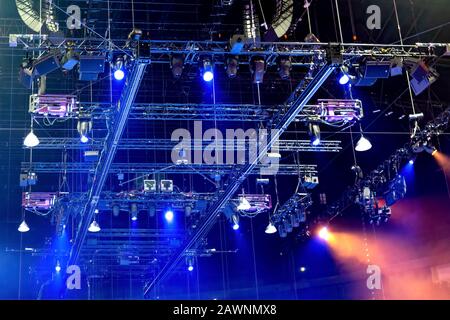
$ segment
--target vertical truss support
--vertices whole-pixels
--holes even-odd
[[[86,203],[80,214],[81,218],[78,226],[76,235],[71,250],[68,262],[68,265],[76,264],[80,254],[82,246],[87,234],[88,228],[94,216],[100,196],[118,147],[118,143],[124,130],[130,112],[138,91],[145,72],[146,67],[149,63],[149,60],[145,60],[137,59],[128,77],[120,99],[117,105],[113,116],[111,125],[97,166],[94,175],[92,184],[87,196]]]
[[[197,232],[181,246],[155,278],[144,287],[144,297],[148,298],[149,294],[153,288],[170,274],[184,257],[186,252],[195,246],[198,241],[207,234],[212,226],[216,221],[219,213],[239,188],[243,182],[271,147],[272,145],[288,127],[289,125],[298,115],[315,93],[335,69],[335,65],[327,64],[318,71],[314,78],[310,80],[308,84],[302,83],[300,85],[302,91],[295,95],[291,96],[288,100],[287,104],[289,108],[273,125],[273,129],[277,129],[275,134],[269,136],[267,145],[260,151],[255,159],[240,170],[231,180],[229,185],[226,190],[220,193],[217,201],[209,209],[201,225],[197,228]]]

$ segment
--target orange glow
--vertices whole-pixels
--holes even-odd
[[[450,279],[439,282],[434,275],[438,266],[450,265],[450,251],[448,251],[448,232],[450,225],[450,202],[448,198],[438,197],[407,199],[398,202],[392,208],[392,218],[387,226],[373,227],[366,225],[366,235],[362,231],[334,230],[332,239],[326,243],[342,270],[355,274],[361,274],[361,281],[366,281],[365,271],[368,265],[380,266],[383,290],[382,295],[385,299],[450,299]],[[361,292],[359,288],[354,288],[355,292]]]
[[[326,241],[330,241],[332,238],[332,236],[328,228],[324,226],[325,227],[321,227],[318,232],[318,236],[322,239]]]
[[[446,175],[449,176],[450,174],[450,157],[439,151],[435,150],[432,154],[432,155],[440,166]]]

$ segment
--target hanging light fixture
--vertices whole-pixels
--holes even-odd
[[[22,233],[28,232],[30,229],[25,220],[24,218],[18,228],[18,231]]]
[[[272,222],[269,222],[268,226],[266,227],[265,232],[267,234],[273,234],[277,232],[277,228],[275,226]]]
[[[93,233],[101,231],[101,229],[99,225],[96,221],[95,218],[90,225],[88,229],[89,232],[93,232]]]
[[[30,131],[28,134],[25,138],[23,142],[24,146],[29,147],[27,148],[32,148],[38,146],[40,142],[37,136],[34,134],[33,129],[32,127]]]
[[[361,152],[367,151],[371,149],[372,148],[372,144],[367,138],[366,139],[362,133],[361,136],[356,145],[355,150]]]
[[[237,205],[237,210],[244,210],[242,211],[248,210],[252,207],[251,206],[249,202],[245,197],[244,195],[242,196],[241,196],[239,200],[240,200],[238,207]]]

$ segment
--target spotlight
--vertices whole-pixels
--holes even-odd
[[[409,164],[412,165],[414,164],[414,160],[412,158],[410,161],[409,159]]]
[[[179,79],[181,77],[184,67],[184,60],[182,56],[180,55],[174,55],[176,56],[172,56],[170,62],[170,66],[173,76],[175,79]]]
[[[213,65],[210,59],[209,58],[205,58],[202,62],[202,68],[201,70],[203,79],[205,82],[209,82],[213,80],[214,76],[213,69]]]
[[[322,239],[326,241],[328,241],[330,238],[330,233],[327,227],[321,227],[318,232],[318,236]]]
[[[55,267],[55,270],[58,274],[61,270],[61,266],[59,261],[58,261]]]
[[[290,78],[290,72],[292,68],[292,63],[290,57],[281,57],[278,63],[278,71],[279,75],[282,80],[289,80]]]
[[[166,221],[170,223],[172,222],[174,218],[174,214],[172,210],[170,209],[168,209],[165,213],[165,215],[164,216]]]
[[[310,123],[308,123],[308,133],[310,137],[310,139],[311,145],[316,146],[320,145],[321,141],[320,136],[320,128],[318,124]]]
[[[246,196],[241,196],[240,199],[239,205],[237,206],[237,210],[241,210],[243,211],[248,210],[252,207],[251,206],[249,202],[245,197]]]
[[[424,149],[425,151],[433,156],[437,153],[437,149],[432,145],[431,145],[429,141],[428,143],[424,145]]]
[[[302,266],[300,269],[300,272],[305,272],[306,270],[306,268]]]
[[[344,66],[342,66],[339,75],[339,82],[341,85],[345,85],[350,81],[350,77],[348,73],[348,68]]]
[[[112,207],[112,212],[114,217],[118,217],[120,213],[120,205],[118,204],[114,204]]]
[[[131,206],[130,210],[131,214],[131,220],[133,221],[137,221],[138,217],[138,207],[136,203],[132,203]]]
[[[114,73],[114,78],[119,81],[123,80],[125,76],[124,67],[124,62],[123,57],[118,57],[115,62],[113,67]]]
[[[193,208],[191,204],[189,204],[185,206],[185,216],[188,217],[191,215],[192,211]]]
[[[152,204],[148,206],[148,213],[149,217],[154,217],[156,213],[156,209],[155,205],[152,205]]]
[[[372,145],[368,139],[366,138],[361,134],[361,136],[356,145],[355,148],[356,151],[362,152],[370,150],[372,147]]]
[[[25,88],[30,89],[31,89],[33,81],[33,75],[31,63],[29,60],[25,60],[20,67],[19,72],[19,78],[18,76],[19,81]]]
[[[87,136],[83,135],[82,135],[80,139],[80,140],[82,143],[86,143],[90,140],[89,139]]]
[[[194,270],[194,267],[191,265],[188,266],[188,271],[191,272]]]
[[[239,63],[237,57],[228,57],[226,63],[226,72],[229,78],[234,78],[238,75],[237,74],[239,67]]]
[[[114,73],[114,78],[119,81],[120,81],[121,79],[122,81],[125,76],[125,74],[123,70],[119,69],[120,70],[115,70]]]
[[[29,231],[30,229],[25,220],[23,220],[19,226],[18,229],[19,232],[24,233]]]
[[[254,57],[250,63],[250,70],[252,74],[253,78],[253,83],[263,83],[264,73],[265,75],[266,67],[265,60],[261,57]]]
[[[31,148],[36,147],[40,142],[37,136],[34,133],[32,128],[29,133],[25,138],[23,143],[24,145],[25,146]]]
[[[277,232],[277,228],[275,226],[271,221],[266,228],[265,231],[266,234],[273,234]]]
[[[101,229],[99,225],[96,221],[95,218],[90,225],[88,229],[89,232],[95,233],[100,231]]]
[[[77,125],[77,130],[80,135],[80,141],[83,143],[87,143],[89,140],[89,133],[91,132],[92,128],[92,121],[91,121],[87,119],[79,119]]]
[[[239,216],[237,214],[233,214],[232,217],[233,226],[233,230],[238,230],[239,228]]]

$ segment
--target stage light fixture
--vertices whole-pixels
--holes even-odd
[[[138,219],[138,208],[137,203],[133,203],[130,205],[131,219],[133,221],[137,221]]]
[[[154,217],[156,213],[156,209],[155,205],[151,204],[148,207],[148,213],[149,217]]]
[[[348,68],[346,66],[342,66],[340,69],[339,76],[339,84],[344,85],[348,84],[350,80],[350,76],[348,72]]]
[[[271,221],[266,228],[265,231],[266,234],[273,234],[277,232],[277,228],[275,226]]]
[[[166,221],[170,223],[172,222],[174,218],[174,214],[172,210],[173,209],[167,209],[164,216]]]
[[[327,227],[323,226],[325,227],[321,227],[318,232],[318,236],[322,239],[326,241],[328,241],[330,239],[330,235],[331,236],[329,231]]]
[[[61,266],[59,261],[57,261],[57,263],[55,267],[55,270],[58,274],[61,270]]]
[[[278,66],[278,71],[279,75],[282,80],[289,80],[290,78],[290,72],[292,68],[292,64],[291,59],[290,57],[282,57],[279,59]]]
[[[231,218],[232,218],[233,228],[233,230],[238,230],[239,228],[239,215],[235,214],[233,214]]]
[[[95,233],[101,231],[101,229],[99,225],[96,221],[95,218],[90,225],[88,229],[89,232]]]
[[[170,66],[173,76],[175,79],[179,79],[182,75],[182,74],[184,67],[184,60],[183,56],[179,55],[175,55],[171,57],[170,62]]]
[[[24,146],[31,148],[36,147],[40,142],[37,136],[34,133],[32,128],[26,137],[25,136],[24,143],[23,141]]]
[[[188,271],[191,272],[194,270],[193,262],[192,259],[188,259]]]
[[[414,160],[412,158],[410,161],[409,159],[409,164],[412,165],[414,164]]]
[[[228,57],[226,61],[226,72],[229,78],[234,78],[238,75],[237,74],[239,67],[239,63],[238,58],[233,56],[234,57]]]
[[[266,71],[266,63],[263,57],[254,57],[250,62],[250,71],[252,74],[253,83],[257,84],[262,83],[264,79],[264,75]]]
[[[29,59],[25,59],[27,60],[24,60],[20,67],[19,72],[18,78],[20,83],[27,89],[31,89],[34,77],[33,76],[32,67],[31,63]]]
[[[311,123],[308,123],[308,133],[310,137],[310,141],[311,145],[316,146],[320,145],[321,141],[320,132],[320,128],[318,124],[309,122]]]
[[[89,140],[89,134],[92,130],[92,121],[87,119],[79,119],[77,125],[77,130],[80,135],[80,141],[83,143],[87,143]]]
[[[29,231],[30,229],[25,220],[23,220],[19,226],[18,229],[19,232],[24,233]]]
[[[209,82],[213,80],[214,76],[213,69],[213,65],[211,59],[207,58],[204,58],[202,61],[202,67],[201,69],[202,77],[205,82]]]
[[[114,63],[113,67],[114,73],[113,71],[114,78],[118,81],[119,81],[123,80],[125,76],[124,67],[124,61],[123,57],[117,57],[115,62]]]
[[[368,139],[363,136],[363,134],[361,134],[361,136],[356,145],[355,148],[356,151],[362,152],[370,150],[372,147],[372,145]]]
[[[240,202],[239,203],[237,207],[237,210],[241,210],[243,211],[248,210],[252,207],[251,206],[249,202],[245,197],[246,196],[241,196],[239,199]]]
[[[306,270],[306,268],[302,266],[300,269],[300,272],[305,272]]]
[[[118,217],[120,213],[120,205],[118,204],[113,204],[112,208],[112,212],[114,217]]]

